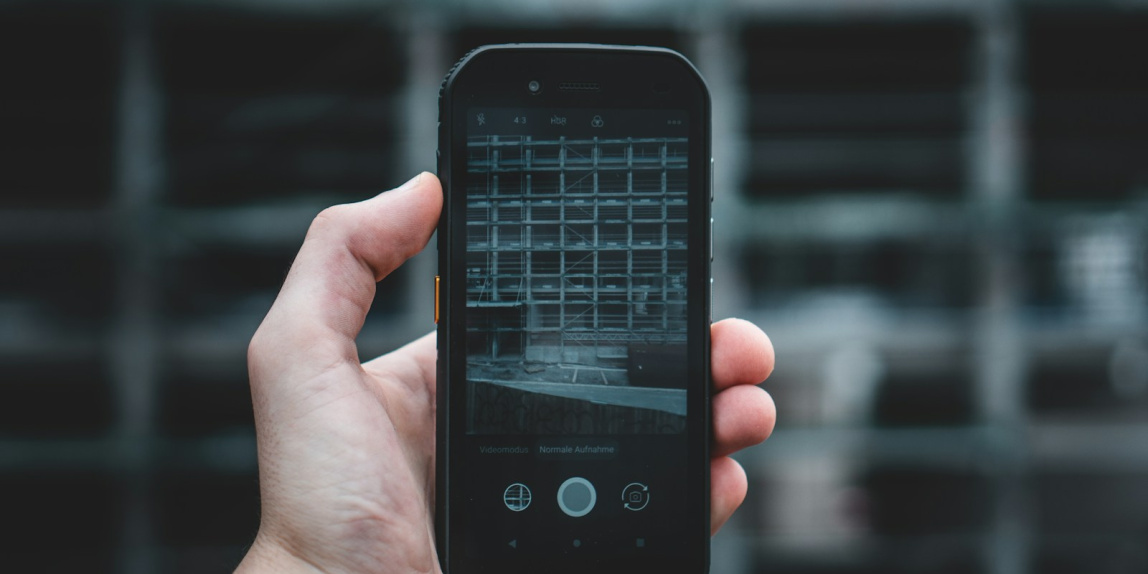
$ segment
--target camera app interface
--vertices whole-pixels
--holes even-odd
[[[478,556],[564,552],[603,555],[672,551],[684,517],[687,395],[687,313],[688,119],[684,112],[660,110],[475,108],[468,111],[466,206],[466,313],[465,430],[467,553]]]

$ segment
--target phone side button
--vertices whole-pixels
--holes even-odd
[[[439,322],[440,312],[440,276],[436,274],[434,284],[434,321],[436,325]]]
[[[715,179],[714,172],[715,162],[713,157],[711,157],[710,174],[710,195],[711,203],[713,203],[715,195],[715,189],[714,185]]]

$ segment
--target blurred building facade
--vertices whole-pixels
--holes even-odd
[[[692,58],[710,83],[715,105],[716,216],[715,317],[740,315],[766,328],[778,348],[778,369],[766,386],[778,402],[780,425],[769,443],[739,456],[752,481],[745,507],[714,541],[714,573],[1111,573],[1148,571],[1148,106],[1148,8],[1131,2],[898,0],[590,1],[315,2],[170,0],[153,2],[17,2],[0,6],[0,253],[0,515],[10,527],[0,541],[3,570],[137,573],[227,570],[236,564],[259,524],[255,452],[244,360],[247,341],[269,306],[311,219],[323,206],[370,196],[434,165],[437,88],[447,67],[476,44],[518,41],[586,41],[671,46]],[[433,253],[422,254],[382,283],[359,345],[371,357],[432,329]]]

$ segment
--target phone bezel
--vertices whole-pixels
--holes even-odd
[[[690,520],[682,555],[639,555],[611,558],[563,555],[554,564],[544,565],[548,572],[585,572],[589,567],[601,572],[630,572],[637,568],[664,568],[677,572],[705,572],[709,563],[709,447],[712,433],[710,410],[710,316],[711,108],[708,90],[698,71],[681,54],[662,48],[569,44],[520,44],[481,47],[457,62],[444,81],[440,97],[439,174],[445,195],[438,233],[439,272],[442,298],[438,335],[438,382],[451,381],[451,372],[465,364],[465,317],[453,310],[465,309],[465,186],[453,186],[452,173],[465,174],[465,154],[456,152],[464,145],[467,125],[463,114],[473,106],[538,108],[679,109],[690,113],[689,190],[687,313],[689,340],[687,367],[690,381],[703,381],[700,393],[693,385],[687,395],[687,482],[697,494],[685,502]],[[460,489],[449,488],[459,471],[451,464],[451,445],[463,439],[462,425],[464,393],[452,393],[449,384],[438,385],[436,489],[436,531],[439,556],[444,570],[452,573],[538,571],[539,565],[530,559],[486,560],[481,565],[465,564],[461,544],[452,544],[458,527],[451,524],[451,508],[459,505]],[[573,79],[596,82],[600,90],[564,92],[555,88],[559,82]],[[531,93],[526,86],[531,79],[543,82],[541,93]]]

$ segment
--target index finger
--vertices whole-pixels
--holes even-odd
[[[754,324],[744,320],[731,318],[714,323],[711,327],[711,373],[715,393],[736,385],[756,385],[768,378],[774,367],[775,358],[773,345],[767,335]]]

